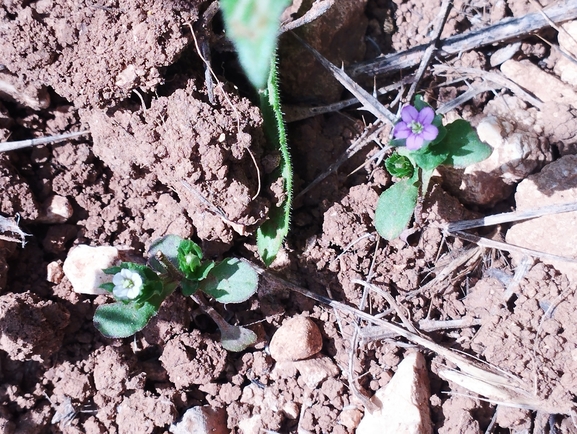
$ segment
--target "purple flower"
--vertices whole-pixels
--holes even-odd
[[[433,109],[429,107],[425,107],[419,112],[414,106],[408,105],[402,109],[401,114],[402,121],[398,122],[394,127],[393,134],[396,139],[406,139],[406,148],[413,151],[420,149],[423,145],[425,141],[433,141],[438,135],[438,129],[432,122],[435,116]]]

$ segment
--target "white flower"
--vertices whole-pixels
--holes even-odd
[[[116,298],[123,300],[131,300],[136,298],[140,293],[143,286],[143,280],[138,272],[127,269],[123,269],[113,277],[113,285],[114,283],[113,293]]]

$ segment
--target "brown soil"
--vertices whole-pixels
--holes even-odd
[[[263,283],[258,295],[239,305],[213,306],[231,323],[250,326],[259,336],[259,344],[241,353],[228,353],[220,347],[216,325],[179,293],[170,297],[150,324],[132,339],[104,339],[93,327],[92,314],[108,298],[76,294],[60,269],[68,251],[75,244],[126,246],[141,255],[153,240],[168,233],[196,239],[209,259],[234,255],[257,261],[254,232],[278,198],[273,187],[259,190],[259,177],[274,170],[278,155],[267,148],[260,115],[221,31],[218,16],[211,26],[202,22],[206,2],[177,0],[82,1],[42,0],[27,2],[4,1],[0,9],[0,79],[17,90],[0,92],[0,140],[18,140],[86,129],[92,134],[80,139],[0,155],[1,215],[21,218],[20,225],[29,236],[25,247],[0,240],[0,433],[165,433],[189,407],[204,405],[226,409],[228,429],[236,433],[240,422],[256,415],[256,428],[279,432],[352,433],[364,406],[350,393],[347,370],[353,326],[326,307],[284,288],[274,292]],[[512,198],[491,209],[468,209],[441,188],[438,178],[422,206],[421,220],[406,240],[377,244],[372,219],[379,194],[392,182],[382,167],[372,162],[350,175],[380,148],[373,143],[294,203],[291,233],[273,269],[298,285],[357,307],[363,297],[362,288],[352,281],[372,275],[372,283],[389,290],[412,320],[480,318],[481,326],[430,333],[436,342],[462,350],[536,385],[535,393],[563,406],[575,399],[577,383],[577,327],[571,317],[577,307],[567,279],[552,268],[538,263],[522,281],[523,292],[508,304],[500,297],[512,272],[504,255],[486,251],[482,264],[444,288],[432,287],[416,295],[411,293],[430,280],[440,259],[458,257],[466,246],[457,239],[444,239],[439,224],[509,209]],[[313,30],[301,30],[331,61],[350,63],[413,47],[426,41],[441,1],[369,0],[363,9],[363,2],[345,1]],[[366,117],[354,110],[292,122],[288,127],[298,193],[337,160],[364,129]],[[317,362],[326,375],[313,383],[298,368],[280,373],[266,349],[271,336],[285,319],[303,313],[313,319],[322,331],[324,344]],[[436,373],[445,360],[429,353],[433,422],[437,433],[485,432],[496,406],[461,395],[465,391],[441,380]],[[302,65],[288,34],[281,41],[287,57],[281,64],[286,101],[325,104],[346,95],[331,77]],[[367,396],[387,384],[407,349],[396,340],[365,341],[358,351],[354,369]],[[456,2],[442,36],[455,35],[534,10],[530,0]],[[70,199],[74,215],[65,223],[42,223],[44,204],[54,194]],[[191,29],[200,42],[211,44],[213,64],[221,81],[209,93]],[[437,79],[428,75],[423,85],[428,99],[439,105],[467,89],[465,85],[436,88]],[[498,417],[496,430],[536,425],[530,412],[518,410]],[[537,38],[526,39],[519,55],[543,66],[550,50]],[[455,63],[488,69],[489,49],[464,53]],[[481,112],[492,94],[485,93],[457,110],[472,117]],[[381,295],[371,292],[368,303],[373,314],[390,307]],[[566,433],[574,429],[568,416],[551,420]],[[220,208],[225,218],[207,209],[203,199]],[[560,303],[549,317],[543,315],[552,303]],[[393,312],[386,319],[399,321]],[[555,40],[554,31],[543,36]]]

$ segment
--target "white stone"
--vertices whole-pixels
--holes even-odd
[[[577,57],[577,21],[572,21],[563,24],[562,26],[563,30],[558,33],[558,40],[560,48],[572,56]]]
[[[429,402],[430,393],[427,370],[424,358],[421,353],[416,352],[407,355],[399,365],[395,375],[385,387],[377,391],[371,400],[377,409],[371,413],[367,410],[356,430],[356,434],[395,434],[399,433],[408,434],[427,434],[432,433],[432,425],[430,417]]]
[[[62,267],[62,264],[57,261],[51,261],[47,266],[47,276],[46,280],[51,283],[58,284],[62,281],[64,275]]]
[[[196,406],[188,409],[183,416],[181,421],[175,424],[170,425],[169,432],[173,434],[227,434],[230,432],[227,427],[226,412],[223,408],[215,409],[209,406]]]
[[[577,155],[567,155],[544,167],[540,173],[530,176],[518,185],[515,197],[518,211],[536,209],[540,207],[573,202],[577,202]],[[556,255],[573,258],[577,258],[577,244],[573,235],[577,230],[577,212],[566,213],[544,216],[517,223],[508,230],[505,238],[508,243]],[[539,258],[542,262],[550,264],[567,275],[572,282],[577,282],[577,264],[543,258]],[[512,256],[517,262],[522,258],[519,254],[512,252]]]
[[[112,276],[106,274],[101,270],[117,265],[120,261],[120,253],[118,249],[114,247],[106,246],[93,247],[86,245],[78,245],[70,250],[63,266],[64,273],[71,283],[75,292],[85,294],[96,295],[109,293],[103,289],[99,288],[101,284],[112,281]]]
[[[238,424],[238,428],[242,434],[260,434],[262,425],[262,417],[257,414],[251,417],[246,419],[240,420]]]
[[[43,223],[56,224],[64,223],[73,216],[73,209],[68,198],[58,195],[52,195],[43,203],[40,217],[37,220]]]
[[[300,411],[299,405],[297,403],[293,402],[288,402],[283,405],[282,410],[285,415],[288,419],[295,420],[298,418]]]

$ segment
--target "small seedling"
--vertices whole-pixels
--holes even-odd
[[[393,177],[398,179],[396,183],[381,194],[377,203],[374,224],[379,234],[389,241],[398,237],[408,225],[416,207],[419,194],[424,196],[428,190],[429,182],[434,170],[441,165],[453,166],[460,168],[482,161],[490,156],[492,149],[481,141],[468,121],[459,119],[445,126],[442,125],[442,115],[436,115],[430,106],[417,95],[413,105],[406,105],[401,112],[401,120],[395,125],[391,145],[398,148],[385,162],[386,169]]]
[[[181,238],[175,235],[168,235],[154,242],[149,249],[149,260],[147,265],[128,262],[104,270],[105,273],[113,276],[112,281],[100,286],[110,292],[117,301],[115,303],[98,306],[94,316],[94,325],[105,337],[118,338],[128,337],[143,329],[158,311],[162,303],[177,287],[181,288],[183,295],[192,297],[198,301],[202,299],[197,292],[202,292],[222,303],[239,303],[247,300],[256,292],[258,284],[258,274],[250,265],[236,258],[228,258],[218,263],[210,260],[204,260],[200,247],[192,241]],[[212,317],[221,330],[221,341],[226,350],[241,351],[256,341],[256,335],[248,329],[228,324],[211,308],[207,313]]]

